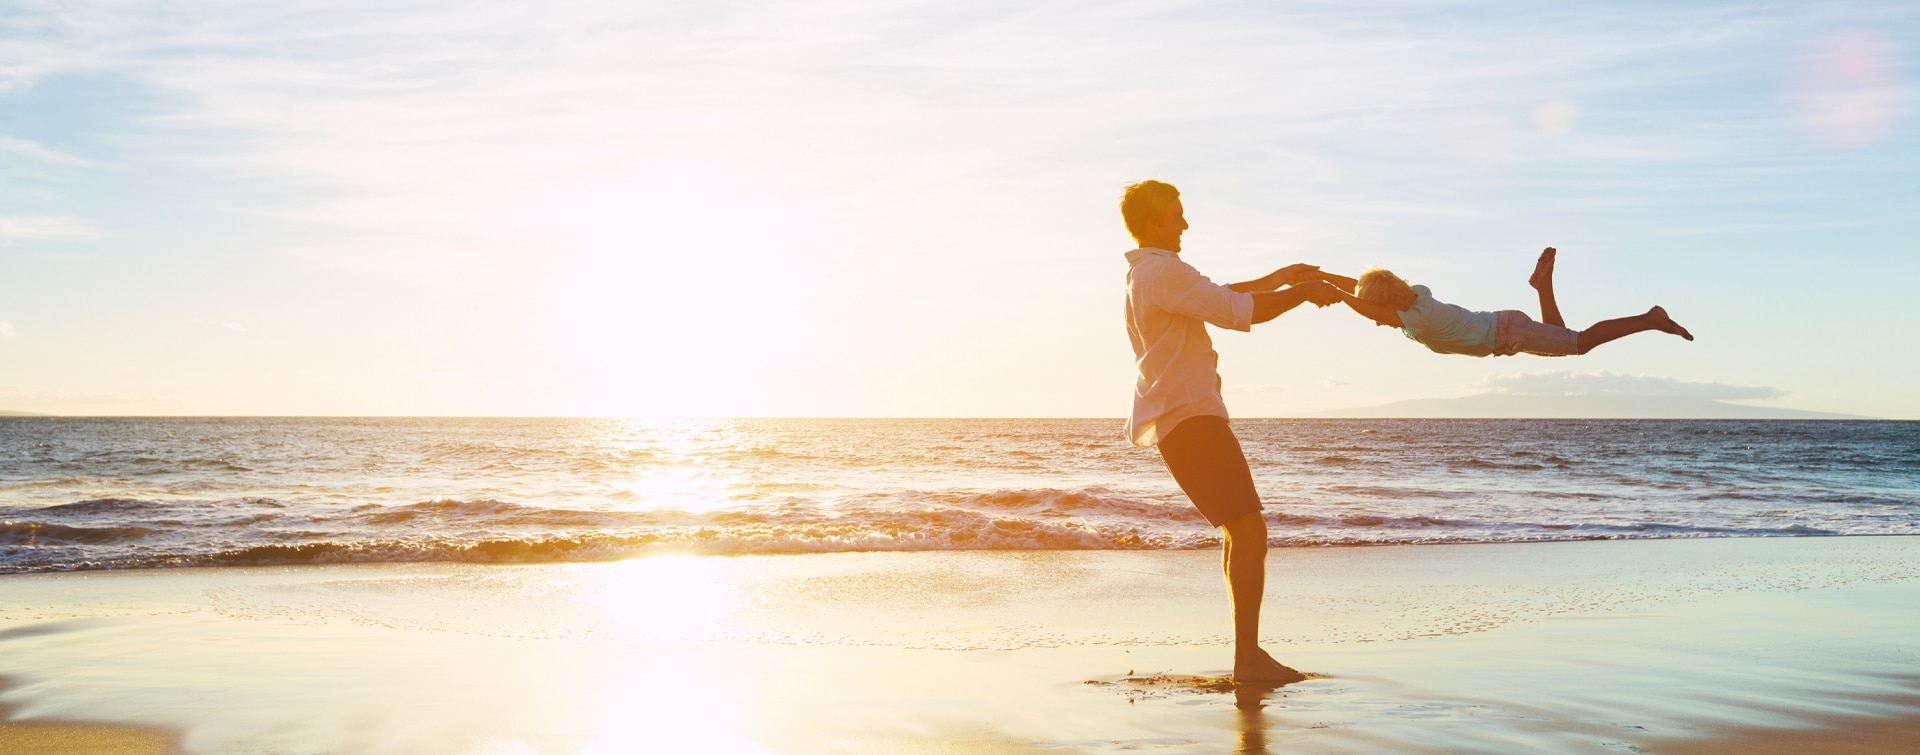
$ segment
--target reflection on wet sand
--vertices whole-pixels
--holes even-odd
[[[1270,690],[1249,686],[1244,686],[1234,690],[1238,729],[1238,740],[1235,753],[1253,753],[1261,755],[1267,755],[1265,704]]]
[[[1214,697],[1232,695],[1235,712],[1236,753],[1268,753],[1266,708],[1269,701],[1279,696],[1286,685],[1238,684],[1229,676],[1196,676],[1159,673],[1146,675],[1131,675],[1114,680],[1090,680],[1083,683],[1090,687],[1111,689],[1123,693],[1129,703],[1201,696]],[[1308,674],[1309,679],[1326,679],[1324,674]]]
[[[727,755],[769,752],[740,734],[740,718],[753,715],[753,706],[745,703],[737,686],[715,677],[684,656],[660,656],[625,668],[601,699],[603,725],[597,736],[581,751],[581,755],[621,755],[640,752],[697,752]]]

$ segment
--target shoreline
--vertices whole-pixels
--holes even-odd
[[[1222,676],[1228,661],[1227,612],[1215,552],[935,552],[713,557],[666,556],[615,562],[537,565],[403,564],[120,570],[0,576],[0,672],[15,683],[0,690],[5,726],[52,726],[74,738],[115,731],[174,737],[180,752],[555,753],[687,748],[711,751],[831,752],[1151,749],[1193,753],[1252,746],[1289,751],[1391,750],[1732,752],[1789,742],[1888,747],[1920,729],[1920,678],[1889,675],[1920,654],[1920,536],[1697,538],[1462,545],[1456,548],[1276,548],[1271,555],[1263,640],[1280,660],[1323,677],[1269,692],[1223,694],[1188,681],[1142,685],[1127,678]]]
[[[118,574],[196,570],[221,571],[235,569],[318,568],[353,566],[461,565],[499,567],[588,565],[617,563],[654,558],[782,558],[892,554],[902,555],[951,553],[968,554],[1103,553],[1123,554],[1219,552],[1217,544],[1190,548],[1042,548],[1025,549],[991,548],[861,549],[822,551],[710,551],[662,546],[657,550],[595,559],[563,560],[471,560],[453,559],[300,561],[227,564],[194,563],[121,565],[80,568],[41,568],[13,572],[0,567],[0,580],[13,577],[73,574]],[[1472,540],[1405,542],[1395,541],[1291,542],[1269,543],[1269,551],[1504,546],[1548,546],[1591,543],[1744,540],[1920,538],[1920,534],[1890,532],[1886,533],[1786,532],[1774,534],[1666,534],[1646,536],[1598,535],[1578,538],[1515,540]]]

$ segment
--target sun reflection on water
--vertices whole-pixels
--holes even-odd
[[[718,463],[740,442],[737,429],[724,422],[709,420],[679,420],[647,423],[631,429],[633,434],[618,444],[624,451],[645,453],[651,463],[634,472],[634,476],[607,482],[613,489],[636,499],[646,509],[672,509],[703,514],[728,505],[732,499],[732,489],[742,481]]]
[[[692,556],[659,556],[608,564],[598,578],[598,584],[587,591],[586,601],[618,636],[655,641],[694,641],[711,635],[739,602],[736,585],[727,578],[726,559]]]
[[[642,752],[707,753],[758,753],[771,752],[738,733],[739,715],[745,708],[737,686],[720,682],[711,669],[697,668],[685,657],[663,657],[645,667],[633,669],[632,685],[607,695],[604,718],[606,724],[600,735],[580,751],[585,755],[623,755]]]
[[[739,734],[746,690],[720,670],[695,661],[710,654],[667,651],[637,657],[613,674],[618,681],[604,696],[603,728],[581,752],[587,755],[646,752],[757,753],[769,751]],[[662,556],[611,564],[598,569],[597,582],[587,593],[586,602],[625,640],[643,643],[690,643],[710,639],[740,602],[733,560],[687,556]]]
[[[730,490],[735,481],[728,476],[701,469],[677,466],[671,468],[651,470],[643,476],[613,484],[616,489],[632,495],[648,509],[673,509],[697,513],[705,513],[728,505],[731,498]]]

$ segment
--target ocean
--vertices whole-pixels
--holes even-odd
[[[663,553],[722,554],[942,550],[1198,549],[1218,546],[1218,535],[1190,508],[1153,451],[1129,446],[1116,419],[730,419],[694,420],[407,418],[66,418],[0,417],[0,573],[161,567],[432,561],[517,563],[607,560]],[[1920,534],[1920,422],[1616,420],[1341,420],[1249,419],[1234,422],[1252,465],[1276,546],[1338,546],[1647,538]]]

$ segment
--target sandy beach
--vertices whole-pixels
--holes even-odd
[[[1280,659],[1320,677],[1273,691],[1227,688],[1226,612],[1214,552],[957,552],[658,558],[566,565],[401,564],[93,572],[0,577],[0,752],[124,751],[215,753],[983,752],[1460,751],[1667,752],[1802,751],[1812,745],[1890,752],[1912,741],[1919,716],[1920,537],[1683,540],[1274,550],[1265,639]]]

